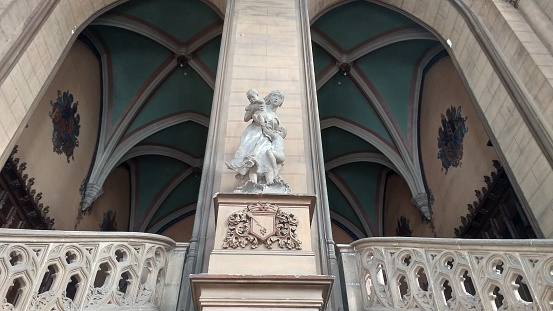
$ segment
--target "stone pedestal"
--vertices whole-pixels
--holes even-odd
[[[241,311],[250,310],[297,310],[308,311],[323,310],[329,296],[333,278],[329,276],[269,275],[224,275],[202,274],[191,276],[192,290],[196,310],[208,311],[223,310]]]
[[[305,195],[271,195],[219,194],[214,199],[217,221],[214,248],[210,257],[208,273],[190,276],[196,310],[272,310],[276,309],[291,310],[322,310],[328,298],[334,277],[318,275],[316,258],[311,244],[311,222],[315,200],[315,196]]]

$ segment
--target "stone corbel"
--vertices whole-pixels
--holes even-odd
[[[431,220],[432,219],[432,215],[429,200],[428,194],[426,193],[419,193],[413,196],[411,201],[423,215],[427,220]]]
[[[81,202],[80,207],[82,211],[85,211],[90,208],[95,200],[102,194],[103,194],[103,190],[102,187],[95,184],[90,183],[86,183],[84,187],[85,187]]]

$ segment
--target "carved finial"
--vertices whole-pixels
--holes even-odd
[[[455,227],[454,232],[456,236],[457,237],[461,237],[461,232],[457,227],[456,229]]]
[[[471,215],[475,215],[476,211],[475,207],[471,204],[467,204],[468,208],[469,211]]]
[[[502,166],[500,162],[497,160],[492,160],[494,168],[495,167],[498,173],[499,172],[502,170]]]
[[[492,183],[492,178],[488,176],[484,176],[484,180],[488,187],[490,187]]]
[[[475,194],[479,201],[482,201],[483,198],[482,193],[480,190],[475,190]]]
[[[35,204],[38,204],[39,202],[42,198],[42,192],[40,192],[37,194],[36,195],[34,200]]]
[[[24,162],[20,164],[18,170],[17,168],[17,172],[20,174],[18,175],[21,175],[23,171],[27,168],[27,164],[28,163]]]
[[[15,145],[11,152],[9,157],[11,158],[15,157],[14,156],[18,151],[18,145]]]
[[[26,187],[29,191],[34,184],[35,178],[32,178],[28,179],[26,186]],[[26,173],[23,177],[24,180],[28,178],[24,176],[28,175]]]

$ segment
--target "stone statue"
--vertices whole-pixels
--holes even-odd
[[[245,109],[244,122],[252,121],[243,132],[239,146],[232,160],[226,162],[227,167],[237,173],[236,178],[240,180],[247,180],[244,184],[236,189],[234,193],[282,193],[286,194],[291,192],[289,186],[282,178],[279,173],[284,163],[285,158],[284,149],[284,139],[287,133],[286,129],[281,125],[275,111],[283,104],[284,94],[277,90],[270,92],[264,99],[260,99],[256,90],[250,89],[247,93],[247,97],[250,103]]]

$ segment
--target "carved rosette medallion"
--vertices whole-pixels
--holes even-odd
[[[249,204],[246,209],[232,213],[228,218],[228,226],[227,233],[222,246],[224,248],[244,248],[248,246],[253,249],[257,248],[260,242],[264,243],[268,249],[272,249],[275,242],[281,249],[291,249],[301,250],[302,244],[297,235],[298,218],[293,214],[283,212],[277,205],[263,202],[257,202],[259,203]]]

